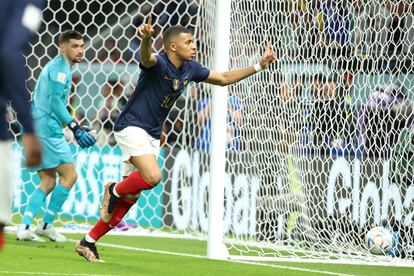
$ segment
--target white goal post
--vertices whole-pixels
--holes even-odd
[[[153,51],[162,51],[162,30],[177,23],[190,29],[197,44],[197,60],[208,68],[222,71],[250,66],[258,62],[268,41],[272,44],[277,56],[277,64],[230,87],[215,87],[205,84],[191,84],[173,106],[164,127],[163,143],[159,159],[164,181],[154,189],[143,192],[137,205],[133,207],[114,232],[202,239],[208,242],[208,257],[214,259],[230,258],[281,261],[359,263],[414,266],[414,41],[414,5],[408,0],[225,0],[117,1],[113,0],[65,1],[49,0],[43,15],[43,24],[27,56],[30,77],[26,85],[31,92],[44,65],[58,53],[56,41],[60,32],[67,29],[76,29],[85,35],[85,60],[74,67],[73,92],[70,98],[70,110],[77,119],[97,130],[98,144],[84,151],[68,136],[79,177],[56,222],[62,231],[84,231],[98,219],[104,182],[120,180],[121,154],[113,138],[112,126],[135,87],[139,74],[139,42],[135,29],[152,13],[154,24]],[[12,226],[19,223],[30,196],[39,181],[37,175],[22,167],[19,124],[13,120],[10,125],[14,135],[15,170]],[[396,243],[387,257],[368,253],[365,239],[366,231],[375,226],[384,226],[393,232]]]

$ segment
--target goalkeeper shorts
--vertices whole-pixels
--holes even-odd
[[[73,157],[69,146],[65,138],[66,137],[53,138],[49,138],[39,137],[39,140],[42,146],[42,160],[41,164],[35,167],[29,168],[33,171],[38,171],[46,169],[56,168],[63,164],[69,163],[73,163]]]

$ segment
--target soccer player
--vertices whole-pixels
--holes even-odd
[[[101,209],[101,217],[90,231],[76,246],[75,250],[89,261],[94,262],[100,261],[95,242],[119,223],[138,198],[141,191],[154,188],[161,180],[162,174],[157,162],[157,156],[159,152],[159,141],[163,124],[174,102],[182,93],[189,82],[204,82],[222,86],[232,84],[268,67],[275,59],[275,54],[269,44],[262,57],[259,64],[242,69],[229,71],[221,73],[209,70],[193,60],[196,54],[196,47],[191,34],[186,28],[179,26],[169,28],[163,32],[163,40],[165,52],[158,54],[151,53],[151,36],[154,31],[151,22],[151,15],[146,24],[139,28],[139,34],[142,39],[140,48],[141,58],[140,63],[141,73],[134,93],[117,119],[114,126],[114,136],[123,154],[123,163],[122,174],[124,178],[120,183],[106,183]]]
[[[29,106],[30,95],[25,88],[25,82],[27,78],[27,72],[25,65],[24,53],[28,47],[34,31],[38,28],[41,22],[41,11],[44,5],[43,0],[24,1],[16,0],[1,0],[0,5],[0,104],[0,155],[3,159],[0,166],[0,250],[4,244],[4,226],[9,220],[11,212],[12,163],[11,136],[9,132],[9,127],[7,119],[7,107],[10,101],[18,118],[18,120],[23,127],[23,136],[22,140],[26,154],[26,164],[29,166],[39,165],[41,157],[41,146],[34,132],[33,122]]]
[[[90,147],[96,142],[95,138],[83,127],[77,123],[66,109],[66,105],[72,81],[71,67],[82,60],[84,49],[84,43],[82,35],[78,32],[73,30],[68,30],[61,33],[58,41],[60,53],[43,68],[35,87],[32,109],[35,125],[35,129],[40,139],[44,152],[41,164],[35,168],[40,178],[40,185],[32,194],[17,233],[17,240],[44,241],[40,236],[46,237],[52,241],[65,242],[65,237],[56,231],[52,226],[53,221],[56,215],[60,210],[77,178],[77,174],[74,166],[71,152],[62,130],[62,124],[67,125],[82,148]],[[47,195],[52,192],[50,201],[41,224],[32,232],[30,228],[33,218],[41,209]],[[55,182],[58,174],[60,183]]]

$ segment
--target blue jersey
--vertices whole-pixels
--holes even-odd
[[[27,49],[34,30],[40,25],[41,13],[45,3],[43,0],[0,0],[0,47],[1,51],[0,76],[0,140],[9,140],[11,136],[8,130],[9,126],[6,117],[7,107],[10,101],[14,110],[17,114],[17,118],[26,133],[33,133],[33,122],[28,105],[30,98],[30,94],[26,91],[25,82],[27,78],[27,72],[25,59],[23,55]]]
[[[67,102],[72,80],[72,74],[70,66],[63,56],[60,54],[46,64],[40,75],[35,87],[32,106],[32,112],[35,123],[36,131],[39,137],[63,137],[62,127],[62,123],[54,113],[53,114],[52,108],[49,102],[49,97],[53,95],[58,95],[65,104]]]
[[[204,80],[208,77],[210,70],[204,67],[199,63],[195,61],[186,61],[180,68],[176,68],[168,59],[166,53],[156,55],[157,62],[152,68],[145,68],[140,64],[141,71],[137,85],[135,90],[125,107],[117,119],[114,126],[114,130],[118,131],[130,126],[136,126],[144,129],[153,137],[159,139],[161,135],[163,124],[172,106],[179,96],[182,94],[189,82],[199,82]]]

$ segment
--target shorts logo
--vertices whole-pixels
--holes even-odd
[[[176,90],[179,88],[180,80],[178,79],[174,79],[173,82],[173,89]]]

